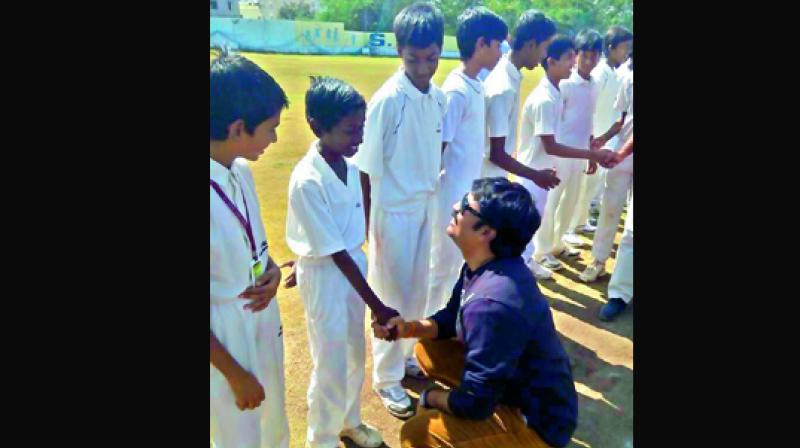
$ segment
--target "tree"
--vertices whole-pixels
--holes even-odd
[[[279,8],[278,15],[279,18],[287,20],[308,19],[313,19],[315,13],[311,4],[303,0],[294,0],[284,4]]]

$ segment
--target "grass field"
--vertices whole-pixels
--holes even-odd
[[[540,282],[540,288],[551,304],[556,325],[573,363],[573,373],[579,395],[579,426],[569,447],[633,447],[633,330],[632,307],[614,323],[602,323],[596,317],[599,308],[605,303],[608,277],[589,285],[578,282],[578,275],[591,259],[590,247],[583,250],[580,259],[566,263],[566,268],[555,275],[553,280]],[[338,56],[273,55],[244,53],[252,60],[269,72],[286,91],[291,103],[289,109],[283,112],[277,142],[271,146],[258,162],[251,164],[261,205],[262,215],[270,243],[270,254],[278,264],[293,258],[285,243],[285,225],[288,179],[295,164],[305,153],[314,137],[305,121],[304,96],[309,84],[309,75],[327,75],[340,78],[352,84],[369,100],[372,94],[399,67],[400,59]],[[281,289],[278,294],[284,328],[286,381],[286,400],[291,432],[291,448],[303,448],[306,434],[306,394],[312,363],[309,353],[303,308],[296,289],[288,290]],[[399,430],[403,422],[389,415],[371,390],[371,374],[372,360],[368,344],[366,381],[362,391],[363,402],[362,409],[363,419],[380,429],[388,447],[399,447]],[[523,70],[521,104],[543,75],[540,67],[531,72]],[[449,72],[460,62],[453,60],[442,60],[434,80],[440,86]],[[421,384],[407,384],[410,388],[420,390]],[[612,257],[608,267],[612,271],[615,263]]]

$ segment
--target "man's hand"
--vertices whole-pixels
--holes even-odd
[[[249,309],[253,312],[257,312],[266,308],[275,296],[281,279],[281,272],[277,265],[271,263],[263,274],[257,279],[254,287],[249,287],[242,292],[238,297],[246,300],[250,300],[249,304],[245,305],[244,309]]]
[[[243,369],[239,369],[237,373],[228,378],[229,384],[234,394],[236,405],[241,411],[257,408],[265,398],[265,393],[263,388],[254,375]]]
[[[404,337],[405,323],[404,319],[398,315],[389,319],[386,325],[380,325],[373,315],[372,326],[374,337],[388,341],[392,341]],[[390,331],[394,328],[394,332]]]
[[[287,290],[296,286],[296,262],[292,260],[286,262],[279,266],[280,269],[287,267],[291,268],[291,272],[284,280],[284,286]]]
[[[537,185],[542,188],[548,190],[552,189],[560,183],[560,179],[556,175],[556,171],[549,169],[540,170],[534,172],[536,173],[529,179]]]

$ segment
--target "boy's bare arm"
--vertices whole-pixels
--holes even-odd
[[[590,151],[573,148],[556,142],[553,135],[542,135],[541,138],[546,152],[550,155],[563,158],[586,159],[593,161],[605,166],[613,165],[615,158],[615,154],[607,150],[594,150]]]
[[[490,161],[499,167],[518,176],[526,178],[532,181],[542,188],[550,190],[561,182],[552,170],[535,170],[519,162],[505,152],[505,137],[490,137]]]
[[[237,407],[241,410],[250,409],[256,409],[265,398],[265,393],[263,388],[254,375],[243,368],[230,354],[225,347],[221,344],[212,331],[210,331],[210,361],[213,366],[221,372],[228,382],[234,394]]]
[[[360,174],[360,178],[362,189],[366,228],[365,227],[366,234],[366,238],[369,239],[369,224],[371,204],[371,186],[369,176],[368,174],[361,171]]]

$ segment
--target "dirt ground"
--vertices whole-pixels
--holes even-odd
[[[540,282],[539,287],[551,304],[556,326],[572,361],[574,378],[579,395],[579,426],[569,447],[633,447],[633,306],[614,322],[605,324],[596,318],[599,309],[606,301],[607,276],[592,284],[581,283],[577,276],[591,259],[591,235],[584,237],[586,244],[579,259],[566,262],[566,268],[555,275],[554,279]],[[341,78],[355,86],[367,99],[400,64],[398,58],[347,57],[250,54],[244,54],[267,70],[287,92],[291,105],[283,114],[278,132],[279,141],[270,147],[258,162],[251,164],[261,205],[261,210],[270,243],[270,253],[278,264],[293,258],[284,240],[288,178],[293,167],[306,151],[314,137],[306,123],[304,113],[304,94],[309,84],[309,75],[327,75]],[[291,432],[291,448],[303,448],[306,434],[306,393],[312,365],[309,354],[303,307],[295,290],[280,289],[278,295],[284,329],[286,382],[286,400]],[[372,359],[368,340],[366,380],[362,392],[362,418],[380,430],[388,447],[399,447],[399,431],[403,422],[387,413],[371,389]],[[523,70],[521,104],[543,75],[540,67],[532,71]],[[440,86],[449,71],[457,65],[458,61],[442,60],[434,80]],[[409,381],[406,385],[414,399],[425,383],[418,381]],[[615,252],[607,265],[613,272]],[[622,220],[615,242],[619,242]],[[341,446],[356,446],[343,441]]]

